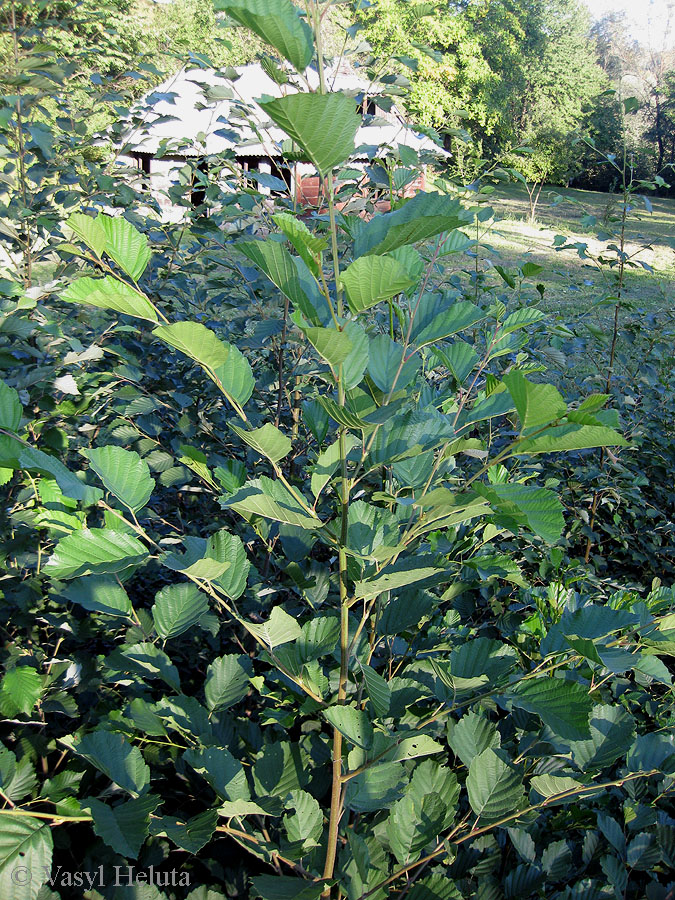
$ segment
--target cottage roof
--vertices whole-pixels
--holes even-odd
[[[156,155],[162,145],[166,153],[182,156],[212,155],[231,150],[239,157],[279,157],[286,134],[270,121],[256,101],[264,95],[281,96],[282,88],[268,76],[259,63],[237,68],[238,78],[232,79],[212,69],[183,69],[145,95],[132,113],[142,123],[129,126],[121,138],[126,151]],[[417,151],[429,151],[444,155],[444,151],[430,139],[415,132],[393,108],[390,112],[379,112],[376,117],[367,116],[357,134],[355,158],[369,158],[367,147],[405,145]],[[375,96],[378,91],[352,71],[331,69],[327,74],[329,87],[349,94]],[[310,85],[317,86],[318,74],[310,70],[307,74]],[[287,85],[282,90],[294,90]]]

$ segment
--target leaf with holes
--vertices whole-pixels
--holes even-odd
[[[49,879],[52,863],[53,841],[50,823],[27,816],[0,816],[0,896],[9,900],[35,900],[42,886]],[[25,874],[29,876],[24,882],[20,879]]]
[[[150,830],[151,834],[156,836],[165,835],[180,848],[189,853],[195,854],[211,840],[217,824],[218,816],[217,810],[213,809],[200,813],[185,821],[171,816],[163,816],[151,820]]]
[[[329,707],[323,713],[324,717],[349,741],[356,746],[368,750],[373,744],[373,727],[365,711],[344,705]]]

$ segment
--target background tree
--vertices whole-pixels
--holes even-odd
[[[597,61],[588,12],[575,0],[466,0],[439,10],[420,0],[404,3],[399,0],[376,0],[360,14],[366,37],[375,54],[395,56],[402,67],[412,68],[410,110],[420,121],[449,133],[460,124],[469,131],[482,153],[493,157],[525,143],[539,150],[547,177],[566,182],[570,174],[569,135],[587,127],[593,108],[608,82]]]

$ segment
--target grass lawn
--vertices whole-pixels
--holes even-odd
[[[499,188],[489,199],[498,220],[484,240],[488,246],[481,249],[481,267],[483,271],[496,264],[510,270],[528,260],[543,266],[543,271],[535,278],[547,287],[541,308],[573,319],[585,313],[600,324],[613,314],[613,309],[605,305],[595,308],[593,304],[614,293],[615,287],[608,267],[603,275],[592,261],[580,259],[575,249],[557,251],[554,247],[555,235],[564,235],[569,243],[581,241],[587,244],[589,253],[596,255],[613,240],[598,241],[597,235],[608,215],[616,217],[619,211],[617,195],[596,192],[544,187],[539,201],[534,225],[528,222],[529,208],[527,193],[522,185],[507,185]],[[675,291],[675,233],[675,199],[650,198],[653,212],[648,212],[642,199],[635,197],[635,208],[631,211],[627,223],[628,252],[652,268],[652,273],[641,267],[626,271],[624,296],[636,309],[652,312],[673,310]],[[449,271],[466,269],[467,257],[446,256]],[[597,224],[590,226],[581,221],[587,215],[596,216]],[[610,223],[606,228],[614,230],[618,223]],[[610,259],[616,256],[608,251],[605,256]]]

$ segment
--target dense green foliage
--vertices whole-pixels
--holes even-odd
[[[540,0],[506,3],[496,0],[450,5],[443,11],[426,2],[402,3],[398,0],[374,0],[361,12],[366,37],[377,55],[397,55],[411,69],[410,107],[425,123],[446,132],[450,126],[466,128],[478,145],[479,152],[493,157],[526,144],[537,151],[535,165],[543,169],[543,176],[556,183],[569,177],[574,169],[570,135],[587,128],[589,114],[608,83],[596,59],[589,33],[588,13],[579,5],[568,0]]]
[[[506,897],[666,899],[675,888],[674,746],[670,661],[675,645],[675,598],[656,536],[631,559],[633,532],[672,528],[673,434],[656,432],[657,403],[672,406],[673,341],[633,326],[643,365],[639,379],[618,329],[626,269],[637,264],[626,243],[626,221],[636,194],[651,188],[620,165],[621,210],[602,224],[606,248],[595,261],[610,285],[603,300],[617,312],[605,335],[542,313],[545,272],[530,260],[486,274],[478,263],[494,213],[488,204],[494,169],[465,191],[449,180],[378,212],[378,169],[368,185],[349,163],[360,118],[352,98],[326,89],[321,19],[329,4],[311,1],[304,19],[291,0],[216,0],[216,6],[301,72],[312,61],[320,74],[319,90],[290,93],[263,106],[321,175],[327,206],[303,217],[287,194],[274,201],[236,180],[210,186],[203,204],[174,226],[161,221],[156,208],[84,151],[88,134],[51,121],[36,48],[25,31],[17,48],[30,60],[1,121],[6,179],[2,239],[8,260],[0,286],[0,554],[4,676],[0,682],[0,894],[18,900],[64,897],[214,900],[223,897],[445,900]],[[154,873],[154,884],[125,888],[113,872],[129,865]],[[592,354],[601,360],[599,377],[573,364],[562,377],[553,366],[567,353],[574,362]],[[421,164],[409,152],[388,160],[405,181]],[[104,877],[88,889],[72,885],[73,872],[97,873]],[[445,263],[461,256],[467,264],[450,277]],[[560,239],[559,252],[589,253]]]

